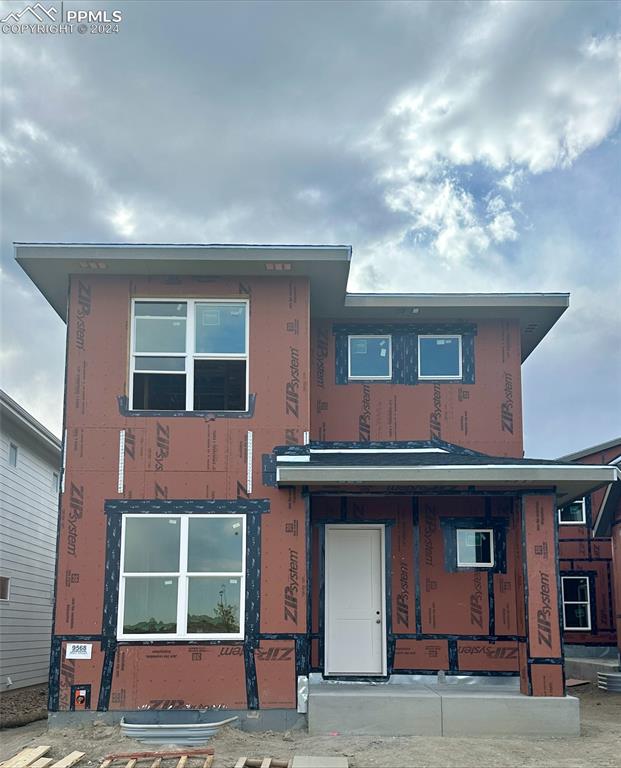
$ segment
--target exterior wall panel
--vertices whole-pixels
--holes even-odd
[[[337,383],[335,322],[313,321],[311,335],[312,372],[311,391],[312,440],[378,440],[419,440],[440,439],[492,455],[523,457],[521,386],[520,331],[518,322],[488,321],[477,323],[474,339],[474,383],[462,383],[419,381],[414,384],[397,384],[377,382],[361,382]],[[422,321],[415,326],[424,329],[425,325]],[[399,324],[392,324],[390,328],[399,329]]]
[[[298,491],[284,492],[263,484],[262,457],[277,445],[302,443],[309,428],[309,292],[306,278],[201,279],[197,278],[130,278],[95,276],[71,280],[68,327],[67,394],[67,469],[61,506],[55,638],[56,664],[52,671],[51,709],[68,709],[71,685],[91,684],[91,708],[131,709],[153,706],[167,685],[177,706],[225,705],[232,709],[256,705],[247,688],[248,675],[254,676],[254,694],[266,706],[292,705],[294,692],[282,684],[283,673],[275,674],[273,683],[267,671],[286,670],[295,685],[295,650],[291,653],[294,638],[306,632],[306,597],[305,501]],[[110,533],[105,502],[150,499],[155,503],[177,500],[238,500],[267,499],[270,511],[261,515],[260,536],[256,544],[257,633],[289,635],[275,650],[256,634],[242,643],[221,642],[163,643],[116,642],[115,622],[110,620],[109,592],[110,562],[106,562]],[[249,388],[251,407],[247,414],[225,417],[207,414],[172,414],[133,415],[127,410],[131,298],[189,298],[238,298],[249,299]],[[66,662],[63,644],[73,638],[87,638],[93,645],[94,659]],[[125,434],[122,472],[119,465],[119,435]],[[248,432],[252,432],[252,456],[248,457]],[[248,489],[249,463],[253,488]]]

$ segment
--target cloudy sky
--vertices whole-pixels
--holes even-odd
[[[523,368],[527,456],[553,457],[621,434],[621,263],[619,7],[615,2],[378,3],[230,2],[64,2],[67,8],[120,8],[124,17],[117,35],[21,36],[2,34],[1,43],[2,387],[56,433],[60,431],[65,326],[13,261],[12,240],[93,241],[351,243],[355,252],[349,290],[450,291],[571,291],[571,308]],[[0,2],[2,17],[26,3]]]

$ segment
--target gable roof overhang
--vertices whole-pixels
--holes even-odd
[[[118,243],[39,243],[15,242],[15,258],[61,318],[66,321],[68,280],[70,275],[140,275],[263,276],[278,275],[305,276],[311,280],[311,307],[313,317],[358,321],[378,320],[400,322],[515,320],[520,324],[522,362],[526,359],[569,306],[569,295],[565,293],[410,293],[404,294],[346,293],[352,252],[349,245],[158,244]]]
[[[593,537],[610,537],[612,533],[612,528],[615,523],[621,519],[621,457],[608,465],[612,468],[616,470],[616,478],[617,482],[611,483],[606,490],[593,527]]]
[[[437,488],[448,489],[503,490],[519,492],[539,490],[554,491],[560,506],[619,479],[616,467],[593,465],[579,465],[536,459],[519,459],[489,456],[446,443],[437,444],[427,443],[386,444],[384,448],[378,442],[371,447],[364,443],[337,444],[313,443],[303,447],[280,447],[276,449],[276,482],[278,486],[338,487],[345,488],[353,486],[411,486],[423,490]]]
[[[576,452],[559,457],[559,461],[572,462],[587,458],[595,454],[602,453],[617,447],[619,448],[619,453],[621,453],[621,437],[617,437],[615,438]]]
[[[61,441],[4,391],[0,389],[0,421],[5,421],[14,423],[23,429],[42,447],[52,452],[55,456],[59,457],[61,452]]]

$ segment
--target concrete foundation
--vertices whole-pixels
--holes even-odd
[[[264,709],[262,710],[221,710],[212,713],[214,719],[223,719],[234,716],[238,716],[238,720],[232,725],[248,732],[260,732],[269,731],[282,732],[295,729],[302,729],[306,727],[306,715],[299,714],[293,709]],[[124,715],[136,715],[134,711],[109,711],[105,712],[91,711],[65,711],[61,712],[49,712],[48,717],[48,727],[53,728],[60,728],[91,723],[96,721],[108,724],[118,724]],[[153,710],[154,723],[167,723],[167,716],[175,712]]]
[[[309,695],[308,726],[311,734],[332,733],[395,736],[490,736],[494,735],[527,736],[574,736],[580,733],[579,699],[572,697],[529,697],[516,692],[512,685],[505,690],[500,686],[410,685],[318,683],[310,686]]]

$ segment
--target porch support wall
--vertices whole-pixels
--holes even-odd
[[[558,536],[556,518],[556,494],[523,495],[521,503],[522,551],[526,628],[527,641],[520,649],[520,671],[521,693],[534,696],[563,696],[565,692],[562,651],[560,596],[560,584],[558,564]]]

